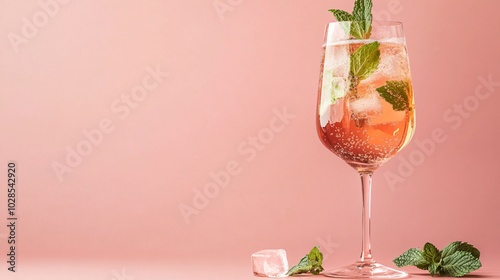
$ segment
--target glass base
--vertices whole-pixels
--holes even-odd
[[[374,262],[363,262],[359,261],[351,265],[330,271],[324,273],[324,275],[328,277],[341,278],[345,278],[358,279],[362,278],[367,279],[397,279],[404,278],[408,277],[408,273],[387,267],[381,264]]]

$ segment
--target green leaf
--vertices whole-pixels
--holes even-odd
[[[354,4],[353,12],[352,14],[354,18],[354,20],[359,21],[372,21],[372,15],[371,11],[373,6],[372,1],[373,0],[356,0]]]
[[[351,36],[357,39],[367,39],[371,36],[364,30],[367,29],[367,28],[371,30],[371,27],[366,27],[372,24],[366,21],[352,21],[350,27],[350,32]]]
[[[422,256],[425,260],[427,262],[432,264],[433,263],[439,263],[441,259],[441,254],[439,250],[432,244],[428,242],[424,245]]]
[[[434,275],[438,273],[441,259],[441,254],[439,250],[432,244],[428,242],[428,243],[425,244],[423,249],[422,256],[425,261],[425,262],[429,264],[428,268],[429,274]]]
[[[409,109],[410,103],[408,91],[409,89],[409,84],[404,81],[387,81],[385,85],[376,89],[383,98],[389,103],[390,103],[395,111],[405,111]]]
[[[315,247],[309,252],[308,257],[308,261],[310,265],[314,265],[321,264],[323,260],[323,254],[319,251],[318,247]]]
[[[355,38],[360,39],[368,39],[371,34],[371,26],[373,17],[371,12],[373,5],[371,0],[356,0],[354,4],[353,13],[351,14],[347,12],[342,10],[334,9],[329,10],[339,22],[346,21],[353,22],[349,25],[343,26],[343,29],[349,34]]]
[[[338,22],[342,22],[341,26],[345,33],[354,37],[355,38],[360,39],[364,38],[361,30],[358,26],[353,23],[354,19],[353,15],[345,11],[336,9],[335,9],[328,10],[333,13],[334,16]]]
[[[442,259],[442,270],[444,275],[455,277],[459,277],[469,273],[480,268],[482,265],[478,258],[473,255],[472,253],[463,251],[456,251],[456,252]]]
[[[376,41],[371,43],[363,45],[351,54],[350,59],[350,75],[354,77],[359,81],[365,79],[374,72],[376,71],[380,62],[380,56],[379,43]]]
[[[437,274],[439,274],[440,264],[438,263],[433,263],[429,265],[428,269],[429,273],[433,276]]]
[[[373,6],[372,0],[356,0],[354,4],[353,15],[354,19],[353,26],[351,26],[351,35],[357,34],[356,38],[363,39],[368,39],[371,35],[372,13],[371,11]]]
[[[291,268],[287,273],[288,276],[292,276],[292,275],[310,272],[316,275],[323,271],[322,263],[323,259],[323,254],[319,251],[318,247],[314,247],[308,254],[301,259],[299,263]]]
[[[426,243],[422,251],[415,248],[410,249],[394,260],[394,263],[399,267],[409,265],[414,265],[422,269],[427,269],[431,275],[440,275],[445,276],[460,277],[480,268],[482,265],[479,259],[479,250],[465,242],[457,241],[451,243],[440,252],[432,243]]]
[[[309,272],[312,267],[313,266],[309,265],[308,259],[308,255],[306,255],[300,260],[298,264],[289,269],[289,270],[287,273],[288,277],[289,276],[296,274],[299,274]]]
[[[319,251],[318,247],[315,247],[309,252],[308,257],[308,262],[311,266],[311,273],[316,275],[320,273],[320,272],[324,270],[322,266],[323,256],[323,254]]]
[[[422,255],[422,251],[420,249],[416,248],[411,248],[405,252],[395,259],[393,261],[395,265],[399,267],[408,266],[416,266],[421,269],[427,270],[429,265],[429,263],[425,261],[425,260]]]
[[[331,9],[330,12],[332,12],[336,20],[340,22],[343,21],[353,21],[354,19],[354,17],[349,13],[345,11],[336,9]]]
[[[422,262],[415,264],[416,267],[422,270],[428,270],[430,266],[430,263],[429,263],[423,259],[422,258]]]
[[[480,253],[479,250],[472,245],[467,243],[467,242],[456,241],[447,245],[442,251],[442,257],[444,258],[453,254],[458,251],[469,252],[475,257],[478,258],[480,257]]]

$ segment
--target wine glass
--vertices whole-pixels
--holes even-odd
[[[372,257],[370,239],[371,186],[373,172],[384,163],[395,155],[411,140],[415,127],[415,115],[412,85],[408,58],[402,24],[398,22],[374,22],[367,36],[357,39],[351,33],[366,22],[334,22],[328,24],[326,29],[318,97],[318,110],[316,121],[319,138],[325,146],[357,171],[361,177],[363,206],[362,215],[362,250],[360,260],[351,265],[324,273],[325,276],[347,278],[392,279],[408,277],[408,273],[390,268],[376,262]]]

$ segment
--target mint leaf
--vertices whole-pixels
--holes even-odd
[[[353,21],[354,19],[353,15],[345,11],[336,9],[331,9],[330,12],[332,12],[336,20],[340,22],[343,21]]]
[[[480,253],[478,249],[477,249],[472,245],[467,243],[467,242],[456,241],[449,244],[443,249],[441,253],[443,258],[444,258],[453,254],[458,251],[470,252],[474,257],[478,258],[480,257]]]
[[[315,275],[319,274],[320,272],[324,270],[322,266],[323,256],[323,254],[319,251],[318,247],[314,247],[310,252],[308,255],[308,262],[310,266],[311,264],[311,273]]]
[[[358,82],[361,80],[365,79],[374,72],[376,71],[380,62],[380,56],[379,43],[376,41],[371,43],[363,45],[351,54],[350,59],[350,75],[356,78]]]
[[[337,21],[341,22],[344,21],[348,21],[352,22],[350,27],[347,26],[343,27],[345,31],[355,38],[360,39],[368,39],[371,34],[371,26],[373,17],[371,12],[373,4],[372,5],[372,0],[356,0],[354,4],[353,13],[351,14],[347,12],[342,10],[334,9],[328,10],[332,12]]]
[[[429,265],[428,269],[429,273],[433,276],[437,274],[439,274],[440,264],[438,263],[433,263]]]
[[[308,254],[301,259],[299,263],[291,268],[287,273],[288,276],[310,272],[316,275],[323,271],[322,263],[323,259],[323,254],[319,251],[318,247],[314,247]]]
[[[442,262],[442,270],[445,275],[455,277],[459,277],[469,273],[480,268],[482,265],[478,258],[473,255],[472,253],[463,251],[458,251],[444,258]]]
[[[432,244],[428,242],[424,246],[422,254],[423,259],[428,263],[429,263],[428,269],[431,275],[434,275],[438,273],[438,271],[441,259],[441,254],[439,250]]]
[[[353,15],[355,21],[352,26],[351,33],[357,34],[356,38],[363,39],[368,39],[371,34],[372,14],[371,12],[373,4],[372,5],[372,0],[356,0],[354,4]]]
[[[399,267],[409,265],[414,265],[421,269],[427,269],[431,275],[440,275],[445,276],[460,277],[480,268],[482,265],[479,259],[479,250],[472,245],[465,242],[457,241],[449,244],[440,252],[432,243],[425,243],[423,250],[415,248],[410,249],[394,260],[394,263]]]
[[[370,34],[367,34],[365,31],[367,25],[371,25],[367,22],[355,21],[352,21],[351,24],[350,28],[350,32],[351,36],[357,39],[365,39],[369,38]]]
[[[331,8],[330,12],[332,12],[337,21],[342,22],[341,26],[345,33],[348,34],[357,39],[362,39],[364,35],[362,31],[362,29],[356,22],[352,22],[356,20],[355,19],[354,16],[347,12],[342,10],[332,9]]]
[[[387,81],[385,85],[376,89],[379,93],[381,97],[385,99],[389,103],[390,103],[395,111],[405,111],[409,109],[410,105],[409,94],[408,95],[409,88],[409,84],[404,81]]]
[[[422,256],[427,262],[432,263],[439,263],[439,262],[441,258],[441,254],[439,250],[432,244],[428,242],[424,245]]]
[[[372,1],[373,0],[356,0],[354,4],[353,14],[354,20],[359,21],[367,21],[371,22],[372,20],[372,15],[371,11],[373,6]]]
[[[405,252],[395,259],[393,261],[395,265],[399,267],[408,266],[416,266],[420,268],[421,269],[427,270],[429,263],[423,258],[421,249],[416,248],[411,248]]]
[[[308,255],[307,255],[303,257],[298,264],[289,269],[289,270],[287,273],[288,277],[289,276],[297,274],[305,273],[309,272],[312,267],[313,266],[309,265],[308,259]]]

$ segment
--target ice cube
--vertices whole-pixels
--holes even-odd
[[[273,278],[282,277],[286,277],[286,274],[289,268],[285,250],[281,249],[268,249],[256,252],[251,255],[252,266],[254,275],[264,277],[275,277]]]
[[[366,117],[376,115],[381,113],[382,109],[382,103],[381,105],[379,94],[375,92],[366,95],[360,98],[355,99],[350,102],[349,106],[352,113],[356,116],[361,116]]]
[[[331,45],[326,47],[325,51],[324,64],[324,69],[332,71],[333,75],[339,77],[348,77],[350,68],[350,56],[349,45],[345,44],[337,44]]]
[[[374,117],[370,119],[370,125],[375,126],[373,125],[388,124],[392,124],[403,121],[406,117],[407,112],[405,111],[394,111],[392,105],[387,102],[384,100],[382,100],[382,110],[388,113],[381,114]]]
[[[404,45],[391,43],[392,44],[382,44],[380,47],[381,56],[380,57],[380,62],[378,66],[376,71],[365,80],[366,83],[370,83],[376,85],[377,87],[383,85],[378,83],[385,83],[385,80],[397,80],[406,79],[409,75],[409,66],[406,49],[405,49]]]
[[[332,70],[328,70],[323,73],[322,81],[321,98],[320,109],[319,107],[320,121],[322,126],[325,126],[329,119],[333,123],[341,120],[343,113],[343,105],[339,107],[337,105],[336,108],[342,110],[341,112],[336,112],[338,111],[331,112],[331,106],[339,103],[341,99],[345,96],[348,90],[348,82],[346,79],[339,77],[333,77]],[[336,117],[333,120],[330,116],[334,113]]]

